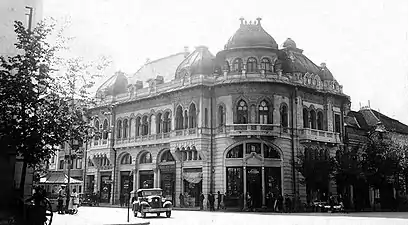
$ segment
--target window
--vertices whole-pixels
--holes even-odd
[[[166,151],[162,154],[160,162],[171,162],[175,161],[173,156],[169,150]]]
[[[59,169],[64,169],[64,160],[60,160],[59,163]]]
[[[272,68],[270,60],[267,58],[263,58],[261,62],[261,67],[264,71],[265,69],[265,72],[272,72]]]
[[[26,20],[26,28],[31,31],[32,27],[33,12],[33,8],[31,7],[26,6],[25,9],[26,7],[26,14],[25,12]]]
[[[123,138],[128,138],[128,125],[129,127],[128,123],[128,119],[125,119],[123,122]]]
[[[158,133],[158,134],[163,132],[162,129],[163,126],[162,115],[161,113],[158,113],[156,117],[156,133]]]
[[[312,129],[316,129],[316,114],[314,110],[312,110],[310,111],[311,123],[311,127]]]
[[[225,61],[223,67],[223,71],[229,72],[230,71],[230,67],[228,61]]]
[[[243,158],[243,144],[239,144],[241,145],[238,145],[234,147],[230,150],[228,152],[226,156],[226,158]]]
[[[99,131],[99,127],[100,125],[98,120],[96,120],[94,125],[97,132]],[[98,140],[99,139],[98,135],[95,135],[95,140]]]
[[[141,123],[141,119],[142,118],[138,117],[137,116],[135,126],[136,136],[140,136],[142,134],[142,130],[141,127],[142,127]]]
[[[184,129],[187,129],[189,124],[188,123],[189,119],[187,110],[185,110],[184,113]]]
[[[89,157],[88,162],[88,166],[94,166],[94,165],[91,159]]]
[[[221,126],[225,125],[224,118],[225,114],[224,116],[224,108],[221,104],[218,108],[218,114],[219,122],[219,126]]]
[[[259,123],[262,124],[266,124],[270,123],[269,116],[269,108],[267,103],[265,100],[261,102],[258,109],[259,109]]]
[[[140,162],[141,164],[152,163],[152,158],[151,153],[147,152],[146,152],[142,154],[141,157]]]
[[[307,109],[305,108],[303,108],[303,127],[305,128],[309,128],[309,113]]]
[[[120,119],[117,123],[117,138],[121,138],[122,136],[122,122]]]
[[[227,195],[230,196],[235,197],[239,197],[243,191],[243,168],[241,167],[228,167],[226,172],[227,184]]]
[[[233,63],[233,72],[242,72],[243,66],[243,64],[242,59],[238,58],[236,58]]]
[[[286,105],[287,104],[282,104],[280,112],[281,116],[281,126],[285,128],[289,127],[288,126],[288,109]]]
[[[253,152],[257,154],[261,154],[261,143],[247,143],[246,146],[246,154],[251,154]]]
[[[76,169],[82,169],[82,159],[76,159]]]
[[[108,122],[106,118],[103,123],[103,139],[108,139]]]
[[[247,72],[256,72],[257,70],[257,60],[255,58],[251,57],[252,58],[248,58],[247,63]]]
[[[247,104],[244,100],[240,100],[238,103],[237,108],[237,123],[240,124],[246,124],[248,120],[248,109]]]
[[[129,124],[128,127],[129,125],[128,131],[129,129],[129,135],[128,133],[129,138],[133,138],[134,136],[134,120],[135,122],[134,118],[130,118],[129,120]]]
[[[194,103],[193,102],[190,106],[189,111],[189,116],[190,114],[189,121],[189,128],[195,128],[197,127],[196,118],[196,108]]]
[[[131,164],[132,162],[132,158],[130,154],[128,153],[124,155],[121,160],[121,164]]]
[[[55,156],[51,156],[51,163],[54,163],[55,161]]]
[[[176,130],[179,130],[183,129],[183,111],[181,106],[178,106],[176,110]]]
[[[280,159],[281,157],[280,158],[280,153],[274,148],[265,144],[264,145],[264,158],[273,158]]]
[[[164,115],[163,124],[163,129],[164,133],[167,133],[171,131],[171,114],[170,112],[166,112]]]
[[[148,118],[147,116],[143,116],[142,121],[142,135],[148,135],[149,133],[149,125]]]
[[[320,110],[317,114],[317,128],[318,130],[322,130],[324,129],[323,126],[323,114]]]
[[[341,128],[340,124],[341,124],[340,120],[340,116],[339,114],[335,114],[335,131],[336,133],[340,133],[341,132]]]
[[[205,115],[204,114],[205,118],[205,122],[204,120],[205,127],[208,127],[208,110],[206,107],[204,111]]]

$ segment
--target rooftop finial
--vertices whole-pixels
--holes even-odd
[[[261,22],[262,18],[258,17],[256,20],[259,22],[256,24],[261,25]]]
[[[242,16],[239,20],[241,21],[241,26],[244,22],[243,21],[245,20]]]

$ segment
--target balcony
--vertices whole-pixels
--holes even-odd
[[[276,137],[284,135],[288,133],[289,133],[289,128],[284,128],[279,125],[273,124],[232,124],[230,125],[226,125],[226,127],[225,132],[231,136],[274,136]],[[223,129],[219,129],[219,131],[224,131]]]
[[[329,143],[337,144],[341,142],[339,133],[337,133],[329,131],[318,130],[309,128],[305,128],[300,130],[299,137],[301,142],[302,140],[303,142],[308,141],[313,141]]]

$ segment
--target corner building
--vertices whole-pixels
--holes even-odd
[[[280,49],[275,41],[261,26],[261,18],[251,23],[241,19],[240,27],[228,41],[223,49],[214,56],[205,46],[199,46],[192,52],[183,52],[147,63],[135,74],[130,76],[118,72],[100,87],[97,94],[99,104],[93,110],[93,122],[101,135],[92,141],[88,155],[88,165],[86,183],[87,189],[101,192],[106,202],[117,203],[121,193],[144,187],[159,187],[164,189],[165,195],[179,206],[179,195],[183,193],[186,207],[198,207],[200,192],[205,194],[221,192],[226,194],[227,207],[238,207],[241,193],[249,193],[253,198],[255,207],[270,207],[267,197],[268,193],[287,195],[305,200],[312,195],[300,181],[302,176],[294,169],[298,153],[303,151],[316,157],[332,156],[343,144],[343,118],[349,107],[349,97],[342,93],[342,88],[324,64],[318,66],[306,57],[292,39],[287,39]],[[327,183],[321,186],[322,191],[336,193],[336,185]],[[147,88],[137,78],[149,78]]]

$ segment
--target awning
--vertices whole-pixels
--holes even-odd
[[[40,184],[67,184],[68,182],[68,177],[65,173],[59,172],[49,172],[47,175],[41,178],[40,179]],[[70,180],[70,184],[82,184],[82,181],[75,179],[71,177]]]
[[[184,172],[183,175],[184,180],[185,180],[191,183],[199,183],[202,179],[203,173],[201,172]]]

